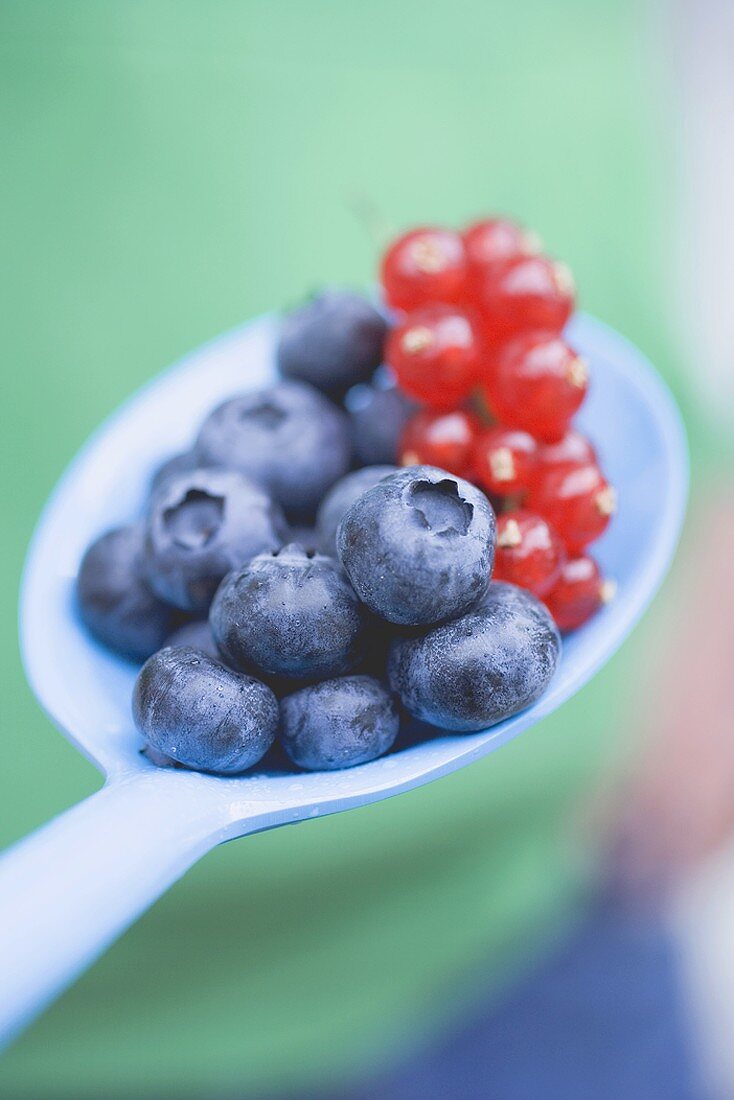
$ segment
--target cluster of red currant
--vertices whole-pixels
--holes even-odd
[[[573,630],[586,621],[613,592],[585,548],[605,531],[615,508],[615,492],[601,473],[593,445],[570,425],[588,390],[588,365],[561,335],[574,307],[575,289],[569,269],[541,253],[537,238],[509,220],[497,218],[476,222],[461,234],[441,228],[418,228],[392,242],[382,259],[381,278],[386,301],[399,315],[387,343],[386,359],[403,391],[423,406],[407,423],[399,453],[403,464],[431,464],[473,481],[489,494],[499,514],[494,578],[524,586],[544,601],[563,631]]]

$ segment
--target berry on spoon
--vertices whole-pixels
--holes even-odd
[[[551,443],[561,440],[588,391],[588,367],[584,360],[559,336],[534,333],[520,337],[506,345],[497,356],[493,373],[486,385],[486,395],[491,409],[502,425],[527,431],[540,440]]]
[[[564,633],[577,629],[592,617],[603,604],[607,603],[613,598],[616,587],[612,581],[604,581],[596,561],[587,554],[567,559],[553,587],[545,596],[544,600],[559,628]]]
[[[396,472],[397,467],[392,465],[365,466],[347,475],[332,487],[321,502],[316,519],[316,536],[319,550],[326,555],[337,558],[336,540],[339,523],[348,510],[361,494],[371,488],[384,478]]]
[[[360,465],[397,464],[399,440],[406,423],[417,406],[397,387],[392,373],[386,368],[377,371],[370,384],[358,385],[349,390],[344,399],[344,404],[348,413],[355,457]]]
[[[488,493],[503,497],[520,495],[527,492],[533,479],[537,464],[538,445],[530,433],[521,430],[494,426],[483,430],[475,441],[473,449],[473,474],[480,486]]]
[[[212,411],[202,424],[196,444],[197,459],[204,466],[218,465],[237,470],[264,486],[292,519],[309,519],[330,486],[348,471],[351,459],[351,444],[347,419],[342,411],[313,387],[301,382],[285,381],[262,390],[239,395],[224,402]]]
[[[161,649],[145,663],[136,681],[133,696],[133,715],[137,728],[152,748],[174,762],[196,770],[228,775],[239,774],[256,764],[274,741],[279,719],[278,703],[271,690],[256,679],[231,670],[198,649],[180,647]]]
[[[355,675],[326,680],[286,696],[281,702],[283,747],[296,765],[309,770],[331,770],[352,767],[372,760],[384,754],[392,747],[399,729],[399,716],[393,697],[377,680],[369,676]]]
[[[495,580],[512,583],[530,591],[541,599],[552,588],[559,576],[566,556],[563,542],[546,520],[527,511],[520,510],[505,513],[498,517],[494,575]]]
[[[473,415],[461,409],[448,412],[422,410],[413,415],[406,425],[401,440],[399,457],[401,465],[428,465],[438,467],[461,477],[471,477],[471,459],[473,444],[479,430],[479,423]]]
[[[81,619],[92,634],[112,650],[136,660],[144,660],[162,646],[175,624],[175,611],[155,595],[147,581],[144,564],[144,528],[142,524],[132,524],[108,531],[95,540],[87,549],[80,565],[75,588],[76,603]]]
[[[216,643],[223,656],[232,667],[259,672],[264,675],[305,680],[335,676],[354,667],[362,655],[367,616],[339,565],[333,559],[290,545],[280,551],[259,555],[226,578],[218,590],[210,611],[210,622]]]
[[[559,659],[561,646],[557,629],[546,608],[532,594],[513,586],[493,582],[478,606],[461,617],[431,628],[421,635],[394,639],[387,667],[390,683],[411,715],[446,730],[461,732],[484,729],[524,709],[544,692],[553,676]]]
[[[561,537],[570,553],[577,553],[604,533],[616,508],[616,494],[595,463],[588,463],[580,466],[552,470],[532,488],[528,498],[528,508],[545,517]]]
[[[255,554],[281,546],[287,529],[281,510],[261,487],[233,470],[217,469],[200,469],[168,477],[149,503],[145,545],[145,563],[148,582],[160,598],[183,610],[200,614],[207,612],[216,588],[227,573]]]
[[[330,396],[340,397],[351,386],[368,380],[382,361],[383,346],[388,329],[386,321],[368,300],[360,295],[342,290],[328,290],[314,298],[300,308],[286,315],[282,322],[277,354],[278,367],[283,377],[309,383]]]
[[[419,625],[437,622],[465,612],[486,590],[492,572],[495,536],[495,515],[488,500],[475,486],[432,466],[408,467],[384,479],[357,499],[341,521],[337,537],[338,554],[359,597],[371,610],[389,622],[404,625]]]
[[[542,255],[517,256],[487,270],[473,283],[476,302],[487,338],[492,345],[527,331],[561,332],[568,320],[574,307],[575,289],[571,274],[567,266]]]
[[[381,269],[381,281],[388,304],[397,310],[412,310],[430,302],[456,303],[462,300],[466,291],[467,268],[464,244],[459,234],[448,230],[432,227],[421,227],[413,230],[397,238],[390,246],[383,257]]]
[[[466,398],[479,378],[482,356],[480,337],[471,317],[464,311],[456,307],[439,304],[433,304],[410,313],[392,330],[386,345],[386,361],[394,372],[399,385],[404,392],[416,400],[435,409],[451,409]]]
[[[466,228],[462,234],[466,252],[470,281],[480,278],[486,272],[511,259],[523,256],[534,255],[540,252],[542,246],[538,236],[507,218],[494,218],[477,221]]]

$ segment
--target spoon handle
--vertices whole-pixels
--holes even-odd
[[[220,839],[220,822],[207,799],[198,799],[193,791],[174,774],[150,771],[108,782],[104,788],[16,845],[0,861],[0,1047],[10,1040],[203,854]]]

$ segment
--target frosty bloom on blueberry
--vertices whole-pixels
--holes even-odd
[[[399,717],[393,697],[377,680],[367,676],[344,676],[304,688],[286,697],[282,703],[282,734],[284,748],[295,764],[310,770],[330,770],[354,766],[376,758],[390,749],[398,733]]]
[[[105,645],[123,655],[143,661],[162,645],[174,625],[174,610],[158,599],[147,583],[144,571],[144,529],[140,523],[112,530],[99,537],[87,550],[82,560],[76,582],[76,601],[80,616],[91,633]]]
[[[357,499],[340,523],[337,539],[339,556],[360,599],[379,616],[399,625],[418,625],[438,622],[466,611],[486,591],[492,572],[495,538],[495,516],[487,498],[473,485],[432,466],[409,467],[384,479]]]
[[[147,661],[136,680],[133,699],[133,714],[137,727],[153,748],[178,763],[197,770],[222,774],[238,774],[260,760],[274,740],[279,720],[279,710],[276,698],[268,687],[254,678],[228,669],[199,650],[184,647],[162,649]]]
[[[282,512],[263,489],[233,470],[201,469],[168,477],[150,502],[145,547],[147,577],[152,588],[163,599],[183,610],[200,613],[207,612],[216,588],[224,576],[243,561],[260,551],[280,547],[287,530]]]
[[[382,368],[377,371],[370,384],[357,385],[347,393],[344,403],[349,416],[355,456],[360,465],[392,464],[398,462],[399,441],[404,428],[416,406],[396,385],[391,372]]]
[[[479,605],[464,616],[433,628],[418,637],[397,638],[392,644],[388,666],[390,684],[412,716],[438,727],[459,732],[484,729],[526,708],[545,691],[557,667],[561,645],[558,630],[546,608],[527,591],[494,581]]]
[[[337,557],[336,538],[339,524],[344,515],[361,494],[398,469],[391,465],[376,465],[364,467],[347,475],[333,486],[321,502],[316,519],[316,531],[321,552],[333,557]]]
[[[218,406],[205,420],[196,443],[196,452],[200,463],[206,466],[218,465],[236,469],[263,485],[293,520],[307,518],[313,514],[325,492],[349,470],[352,451],[347,419],[344,413],[311,386],[298,382],[283,382],[267,389],[240,395]]]
[[[338,564],[330,558],[304,551],[299,545],[289,545],[279,552],[258,555],[222,583],[212,604],[210,620],[214,637],[221,652],[233,667],[260,671],[265,675],[291,677],[304,680],[337,675],[354,667],[362,654],[363,637],[367,624],[367,615]]]
[[[368,300],[360,295],[344,291],[328,290],[284,318],[281,328],[277,356],[280,373],[285,377],[309,383],[330,396],[339,397],[352,385],[367,381],[381,363],[384,343],[388,328],[386,321]]]

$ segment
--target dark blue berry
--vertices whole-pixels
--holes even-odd
[[[368,379],[382,361],[383,348],[388,329],[386,321],[368,300],[358,294],[330,289],[283,318],[277,355],[278,367],[284,377],[307,382],[333,397],[340,397],[350,386]]]
[[[345,403],[350,418],[354,451],[358,462],[363,465],[384,464],[395,464],[399,459],[399,442],[408,419],[416,409],[416,405],[397,388],[391,375],[379,370],[371,384],[357,385],[346,394]]]
[[[150,585],[161,598],[181,609],[196,613],[205,613],[222,578],[259,552],[280,547],[287,528],[281,511],[264,490],[235,471],[218,469],[198,469],[170,477],[150,502],[146,538],[146,568]]]
[[[80,617],[93,635],[110,648],[123,655],[142,661],[159,649],[175,625],[175,613],[170,607],[160,601],[148,585],[144,573],[144,530],[141,523],[111,530],[92,543],[82,559],[76,583],[76,599]]]
[[[298,521],[312,517],[325,492],[348,471],[351,459],[351,443],[346,415],[310,385],[294,382],[284,382],[267,389],[237,396],[217,407],[204,422],[195,446],[199,461],[206,466],[219,465],[239,470],[261,484],[286,510],[291,519]]]
[[[390,474],[396,472],[397,468],[393,465],[367,466],[348,474],[333,486],[321,502],[316,519],[316,531],[319,549],[323,553],[333,557],[337,557],[336,535],[339,524],[347,510],[362,493]]]
[[[197,620],[183,625],[166,639],[166,646],[173,648],[188,647],[200,650],[213,659],[221,662],[222,660],[213,637],[208,620]]]
[[[196,649],[166,647],[148,660],[139,673],[133,692],[133,716],[138,730],[152,748],[175,762],[196,770],[221,774],[237,774],[255,765],[274,741],[279,721],[279,708],[276,698],[267,686],[252,677],[235,672]]]
[[[297,766],[311,770],[333,770],[362,764],[386,753],[392,746],[398,733],[399,719],[397,708],[392,697],[378,681],[368,676],[346,676],[314,684],[286,697],[281,704],[283,747]]]
[[[493,583],[477,607],[462,617],[432,628],[420,636],[397,638],[392,641],[388,663],[389,682],[405,707],[413,716],[440,728],[460,732],[484,729],[525,709],[543,694],[553,676],[560,656],[561,644],[559,633],[547,609],[529,592],[510,585]]]
[[[211,608],[210,621],[218,648],[233,667],[261,672],[266,675],[311,679],[336,675],[352,668],[361,657],[367,615],[338,564],[330,558],[304,551],[300,546],[291,545],[276,553],[259,555],[237,572],[230,575],[220,586]]]
[[[496,524],[494,514],[485,496],[473,485],[432,466],[408,467],[380,481],[356,500],[341,521],[337,538],[338,554],[360,599],[376,613],[391,622],[403,625],[427,625],[464,613],[486,592],[493,566]]]

